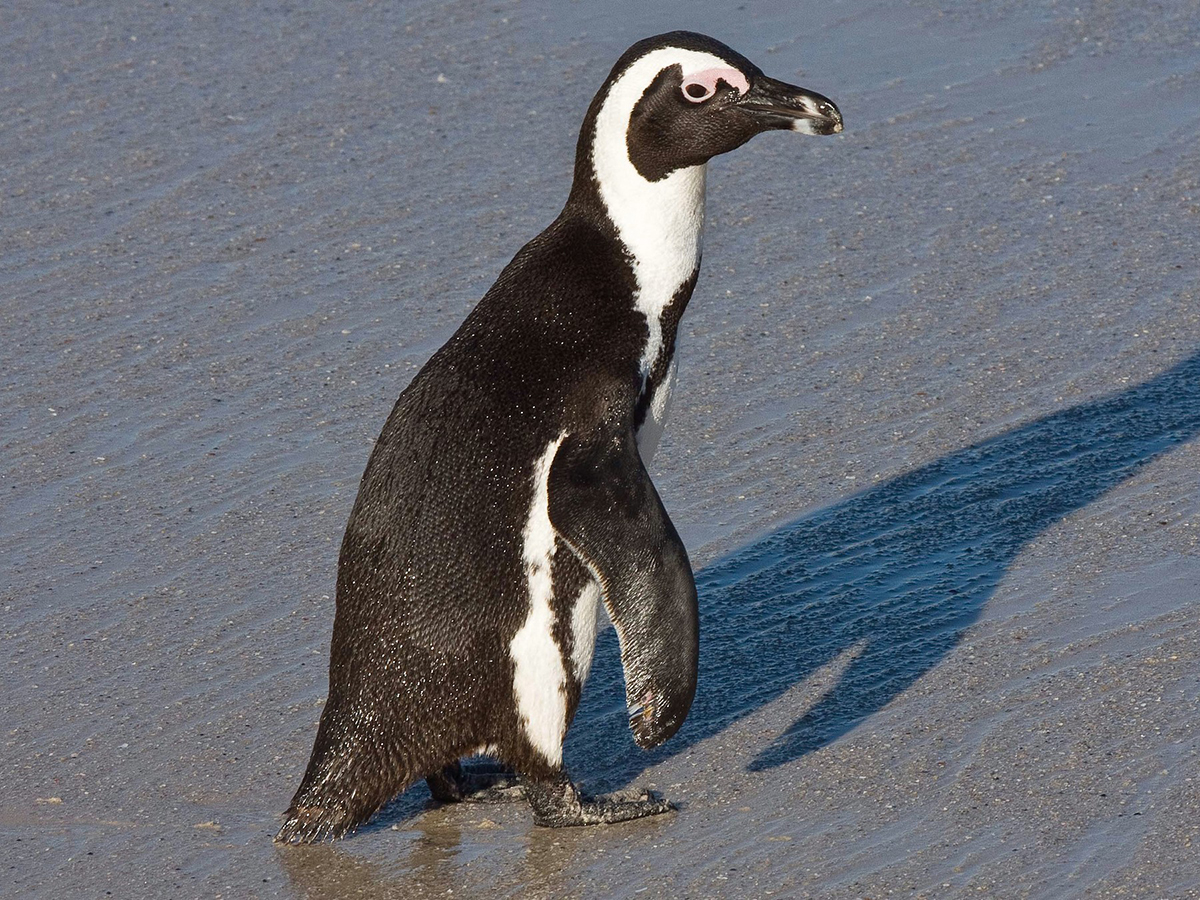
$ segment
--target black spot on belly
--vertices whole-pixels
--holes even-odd
[[[662,314],[661,320],[662,334],[662,344],[659,354],[652,364],[637,401],[634,418],[635,430],[640,430],[644,423],[655,394],[667,373],[675,352],[677,327],[689,301],[696,284],[699,270],[699,260],[697,266],[676,292]]]

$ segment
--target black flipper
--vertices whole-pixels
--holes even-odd
[[[618,632],[626,685],[630,726],[637,744],[645,749],[659,745],[677,731],[687,715],[695,693],[698,656],[698,610],[695,584],[686,552],[641,461],[631,429],[621,432],[601,429],[587,436],[567,435],[556,454],[548,479],[549,518],[557,534],[590,569],[601,585],[606,608]]]

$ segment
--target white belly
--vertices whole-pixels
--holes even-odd
[[[644,465],[648,466],[657,449],[664,430],[677,375],[677,354],[672,360],[665,377],[656,389],[643,423],[637,434],[637,442],[640,455]]]

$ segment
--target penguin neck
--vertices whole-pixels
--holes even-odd
[[[639,174],[625,156],[624,165],[611,166],[619,171],[601,171],[614,161],[597,158],[597,186],[601,201],[631,259],[641,293],[666,294],[662,303],[669,303],[676,290],[692,276],[700,261],[705,213],[706,165],[676,170],[658,181],[648,181]],[[639,309],[652,298],[644,297],[639,300]]]
[[[701,260],[707,171],[706,164],[675,170],[655,182],[642,177],[630,160],[622,132],[619,141],[605,141],[604,123],[598,120],[588,174],[595,192],[593,202],[598,202],[626,253],[635,280],[634,309],[645,317],[649,336],[638,364],[643,380],[649,376],[665,349],[673,345],[672,335],[663,335],[667,310],[675,303],[687,304]],[[669,318],[677,323],[680,309]]]

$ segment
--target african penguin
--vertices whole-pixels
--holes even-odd
[[[696,282],[700,262],[707,161],[772,128],[827,135],[842,130],[842,115],[827,97],[768,78],[750,61],[713,38],[678,31],[640,41],[619,58],[582,122],[570,197],[556,221],[519,251],[458,330],[403,390],[371,453],[340,549],[328,692],[310,761],[276,841],[298,843],[339,837],[362,823],[405,788],[424,777],[438,799],[459,799],[468,789],[459,758],[484,752],[519,774],[536,823],[553,826],[609,823],[672,810],[662,798],[589,797],[577,790],[563,769],[562,747],[592,661],[598,619],[605,611],[618,632],[631,730],[639,747],[654,747],[674,734],[688,713],[697,683],[698,600],[687,555],[645,468],[659,441],[674,380],[676,328]]]

